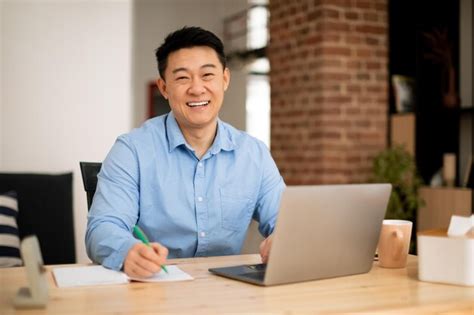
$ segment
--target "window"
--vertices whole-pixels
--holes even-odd
[[[270,67],[268,58],[264,57],[250,62],[247,66],[248,73],[247,78],[246,120],[246,131],[251,135],[261,140],[269,147],[270,145],[270,92],[269,73]],[[267,46],[268,38],[268,14],[267,1],[255,1],[249,1],[249,5],[257,5],[248,11],[247,30],[247,49],[252,50],[259,49]]]
[[[249,73],[247,76],[247,88],[246,111],[246,131],[251,135],[261,140],[269,147],[270,145],[270,86],[268,73],[269,67],[269,63],[267,58],[260,58],[253,62],[249,66]]]

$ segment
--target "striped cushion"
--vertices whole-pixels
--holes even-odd
[[[18,210],[17,198],[15,192],[8,192],[0,195],[0,267],[10,267],[22,265],[22,262],[19,249],[20,244],[19,235],[17,224]]]

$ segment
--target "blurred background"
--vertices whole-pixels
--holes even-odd
[[[118,135],[140,126],[146,119],[168,111],[167,106],[153,85],[158,75],[154,52],[168,33],[184,26],[200,26],[214,32],[225,42],[232,78],[220,116],[224,120],[264,141],[268,145],[287,185],[353,183],[376,181],[391,181],[374,170],[374,160],[395,145],[402,145],[412,160],[423,185],[447,186],[441,173],[446,154],[455,154],[453,189],[466,187],[472,158],[472,6],[471,0],[440,1],[338,0],[253,1],[249,0],[2,0],[0,6],[0,172],[54,174],[72,172],[72,211],[76,261],[88,262],[84,247],[87,204],[78,161],[102,161]],[[471,209],[472,191],[468,190],[469,202],[466,208]],[[409,214],[416,220],[416,208]],[[412,197],[401,196],[402,203]]]

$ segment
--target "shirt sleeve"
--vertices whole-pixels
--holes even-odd
[[[282,177],[269,151],[265,145],[261,143],[262,166],[262,178],[255,212],[253,218],[259,222],[259,231],[264,237],[268,237],[273,232],[278,214],[282,193],[286,186]]]
[[[132,246],[139,241],[133,237],[132,230],[138,219],[139,207],[139,171],[137,155],[125,136],[121,136],[116,141],[103,163],[99,174],[97,187],[88,217],[85,243],[88,255],[93,261],[101,264],[108,268],[118,270],[122,268],[125,257]]]

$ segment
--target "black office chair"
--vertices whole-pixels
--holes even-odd
[[[87,198],[88,210],[90,209],[92,203],[93,197],[95,193],[98,179],[97,180],[97,175],[101,168],[102,163],[96,162],[80,162],[81,171],[84,188],[87,194]]]

